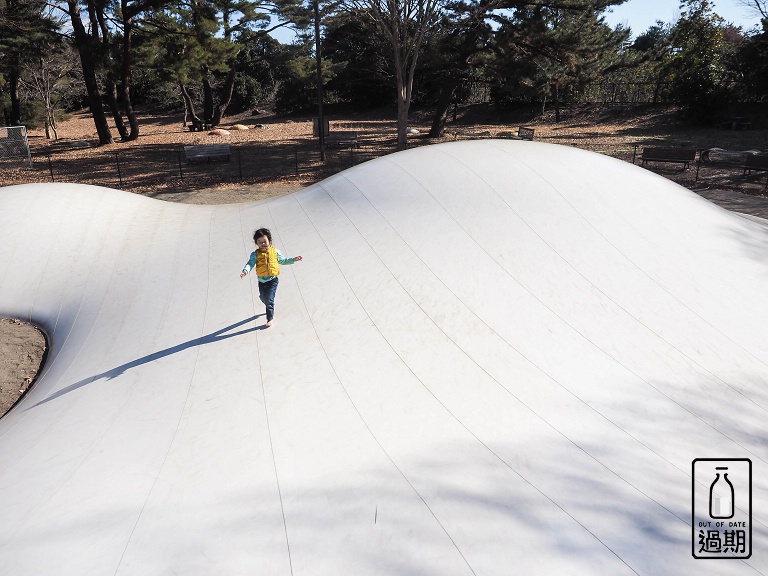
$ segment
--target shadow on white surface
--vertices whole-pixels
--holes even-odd
[[[206,335],[147,355],[96,375],[88,377],[65,387],[37,403],[32,408],[51,401],[83,386],[89,385],[99,380],[110,380],[131,369],[176,353],[187,350],[192,347],[208,344],[250,333],[256,330],[262,330],[267,327],[260,325],[230,333],[230,331],[257,319],[266,314],[261,314],[246,319]]]

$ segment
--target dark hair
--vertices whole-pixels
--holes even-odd
[[[271,246],[272,242],[272,238],[270,230],[266,228],[259,228],[254,232],[253,239],[255,243],[259,237],[265,236],[267,237],[270,243]]]

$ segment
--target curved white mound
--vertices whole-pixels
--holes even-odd
[[[261,203],[210,207],[172,204],[105,189],[76,185],[32,185],[0,189],[0,314],[30,320],[45,328],[51,343],[47,365],[33,390],[0,424],[0,565],[4,574],[23,575],[168,575],[572,574],[595,575],[766,574],[768,371],[768,226],[727,212],[650,172],[597,154],[537,143],[483,141],[426,147],[368,162],[295,194]],[[691,537],[692,461],[696,458],[750,458],[753,464],[753,556],[747,560],[708,562],[693,559]],[[284,255],[304,255],[304,261],[282,269],[274,326],[266,331],[255,279],[237,277],[253,246],[252,231],[267,225]]]

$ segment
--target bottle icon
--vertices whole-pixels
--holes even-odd
[[[709,503],[710,513],[710,517],[717,519],[728,519],[734,517],[734,489],[732,483],[728,480],[727,467],[715,467],[719,471],[724,471],[723,473],[717,472],[716,477],[710,488],[710,499]]]

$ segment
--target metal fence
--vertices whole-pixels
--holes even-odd
[[[673,103],[670,83],[638,82],[597,82],[561,90],[558,96],[561,103],[582,104],[668,104]],[[493,99],[494,78],[468,80],[464,81],[458,101],[464,104],[481,103],[490,103]],[[504,99],[517,104],[529,104],[541,102],[541,94],[506,94]]]
[[[668,83],[641,82],[604,82],[588,84],[567,94],[563,101],[575,103],[598,104],[671,104],[670,87]]]
[[[0,159],[15,159],[22,158],[26,159],[31,168],[32,162],[27,136],[26,126],[15,126],[13,127],[0,127]]]
[[[395,151],[394,143],[385,145],[361,142],[332,143],[326,147],[325,162],[321,161],[317,140],[307,140],[285,143],[249,144],[231,145],[229,159],[216,158],[191,162],[187,160],[182,146],[151,145],[118,151],[107,151],[81,156],[69,155],[65,152],[35,157],[32,170],[16,170],[22,180],[28,182],[71,182],[125,189],[149,187],[198,188],[229,182],[259,182],[297,176],[310,180],[318,180],[378,156]],[[3,173],[8,174],[10,168],[5,168],[6,163],[0,162],[0,187],[11,182],[4,182]]]

